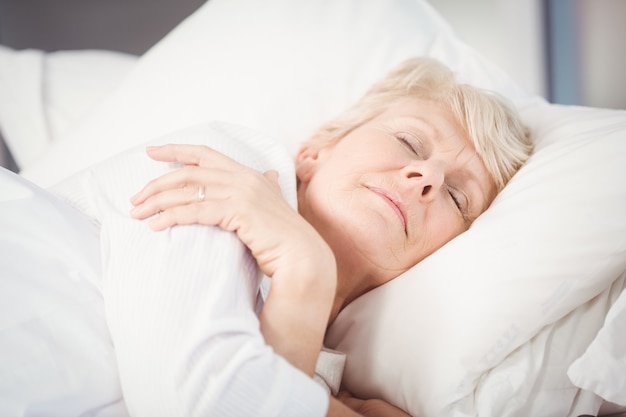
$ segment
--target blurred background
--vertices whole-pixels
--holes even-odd
[[[531,92],[541,95],[556,103],[581,105],[621,109],[626,109],[626,0],[429,0],[432,6],[442,14],[466,42],[504,69],[520,84]]]
[[[543,96],[557,103],[626,109],[626,0],[429,0],[433,7],[445,17],[464,40],[511,75],[515,80],[529,91]],[[0,0],[0,43],[16,49],[35,48],[50,51],[62,49],[109,49],[136,54],[142,54],[178,23],[202,4],[203,0]]]

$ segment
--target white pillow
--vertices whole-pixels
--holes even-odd
[[[45,113],[49,128],[50,141],[55,142],[63,139],[76,123],[84,119],[96,105],[110,94],[133,69],[138,59],[136,56],[115,51],[97,50],[64,50],[44,54],[43,90],[42,94]]]
[[[85,117],[92,108],[115,88],[133,67],[138,57],[118,52],[93,50],[45,52],[40,50],[16,50],[0,45],[0,131],[19,168],[25,169],[36,163],[38,159],[45,155],[52,143],[60,139],[79,120]]]
[[[530,340],[514,351],[495,367],[483,375],[475,393],[476,408],[479,416],[485,415],[502,416],[566,416],[577,417],[585,415],[597,416],[604,400],[590,391],[580,391],[578,387],[572,384],[566,375],[569,365],[576,359],[595,336],[595,331],[603,322],[609,308],[623,289],[626,274],[622,274],[612,285],[590,301],[578,307],[561,319],[544,327]],[[612,380],[599,378],[601,385],[610,384]],[[594,371],[587,368],[585,373]]]
[[[626,118],[624,112],[552,106],[526,95],[504,74],[463,43],[425,1],[410,0],[293,2],[289,0],[211,0],[147,53],[124,83],[38,165],[23,174],[45,186],[108,156],[156,136],[211,119],[222,119],[264,131],[286,144],[292,152],[321,123],[349,105],[389,69],[412,55],[428,55],[440,59],[458,71],[463,80],[506,94],[524,109],[524,117],[535,133],[538,152],[471,230],[401,277],[356,301],[340,315],[330,331],[328,342],[348,353],[345,386],[359,394],[377,394],[419,415],[438,415],[445,409],[449,414],[490,416],[471,401],[474,392],[506,400],[510,397],[486,388],[488,376],[514,349],[524,347],[544,326],[553,323],[606,289],[624,271],[625,191],[618,179],[624,178],[624,137]],[[532,346],[539,356],[549,347],[541,343]],[[555,407],[568,408],[571,398],[565,397]],[[518,356],[520,366],[528,365],[526,356]],[[500,417],[513,414],[506,406]],[[518,395],[516,402],[529,400]],[[529,372],[529,380],[538,376]]]
[[[626,407],[626,340],[624,336],[626,332],[626,293],[622,292],[620,296],[610,309],[603,326],[597,336],[582,356],[571,365],[567,374],[575,385],[597,394],[604,399],[614,404]]]
[[[572,389],[567,396],[553,397],[543,414],[532,413],[517,404],[528,402],[524,386],[537,378],[541,368],[530,366],[533,361],[543,367],[562,367],[562,380],[569,385],[565,371],[577,356],[548,355],[553,339],[534,346],[532,355],[519,355],[515,366],[528,368],[524,378],[512,378],[503,385],[490,383],[488,375],[514,351],[520,349],[544,327],[554,323],[610,286],[626,269],[626,188],[622,182],[626,175],[626,112],[543,104],[526,109],[523,115],[535,134],[536,151],[529,161],[470,229],[402,276],[356,300],[341,313],[329,331],[327,339],[329,347],[348,353],[344,384],[358,395],[383,397],[416,415],[510,416],[517,415],[566,415],[575,399],[576,391]],[[581,355],[602,323],[581,315],[577,333],[571,336],[571,349]]]
[[[24,167],[42,157],[50,144],[48,134],[42,99],[43,52],[34,50],[16,51],[0,45],[0,132],[18,167]]]
[[[233,0],[210,0],[140,59],[130,75],[116,91],[60,144],[54,147],[39,166],[24,170],[23,175],[41,185],[48,186],[77,171],[129,147],[177,130],[212,120],[228,121],[265,132],[287,145],[292,152],[321,124],[351,104],[376,80],[401,61],[414,55],[429,55],[442,59],[473,83],[496,89],[514,98],[527,97],[504,73],[490,65],[455,37],[454,33],[426,2],[411,0],[381,0],[376,2],[323,0],[314,2]]]

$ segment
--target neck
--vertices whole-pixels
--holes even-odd
[[[340,312],[346,304],[344,304],[343,300],[342,300],[337,297],[336,297],[333,305],[329,319],[328,325],[330,326],[334,321]]]
[[[352,271],[349,273],[343,272],[338,264],[337,279],[337,288],[335,297],[329,320],[329,325],[332,324],[338,315],[346,306],[357,298],[374,287],[366,284],[369,280],[356,274]]]

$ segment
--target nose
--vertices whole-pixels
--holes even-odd
[[[411,183],[410,187],[417,191],[419,199],[424,203],[428,203],[434,200],[438,193],[444,182],[444,169],[443,164],[435,160],[414,160],[402,169],[402,175]]]

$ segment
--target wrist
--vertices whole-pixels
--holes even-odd
[[[335,260],[331,250],[324,242],[315,252],[307,251],[307,256],[288,263],[286,267],[277,269],[272,278],[272,284],[265,304],[260,314],[261,329],[267,343],[273,347],[276,352],[284,357],[294,365],[308,374],[313,375],[335,297],[336,283],[336,269]]]

